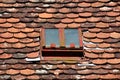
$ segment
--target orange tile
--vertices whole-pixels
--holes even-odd
[[[92,22],[99,22],[101,18],[93,17],[89,17],[91,18],[87,18],[87,21]]]
[[[64,23],[69,23],[73,22],[73,19],[65,18],[66,19],[62,19],[61,22]]]
[[[6,19],[2,18],[0,18],[0,23],[5,23],[6,21]]]
[[[114,58],[116,56],[112,53],[102,53],[104,54],[100,54],[99,57],[102,58],[106,58],[104,59],[110,58]]]
[[[19,38],[23,38],[27,37],[27,35],[23,33],[19,32],[21,33],[16,33],[15,32],[14,37]]]
[[[87,75],[86,74],[85,79],[89,79],[87,80],[91,79],[89,80],[99,79],[100,76],[96,74],[90,74],[92,75]]]
[[[41,18],[52,18],[53,15],[48,13],[40,13],[39,16]]]
[[[97,1],[104,2],[109,2],[111,0],[99,0]]]
[[[4,52],[1,48],[0,50],[0,54],[2,54]]]
[[[69,13],[70,11],[70,9],[68,8],[63,8],[59,9],[59,12],[64,13]]]
[[[40,43],[38,42],[33,42],[26,45],[29,47],[35,47],[40,45]]]
[[[20,30],[23,32],[33,32],[35,30],[32,28],[25,28]]]
[[[7,21],[9,22],[16,23],[14,22],[19,22],[19,19],[15,18],[8,18]]]
[[[107,80],[112,79],[117,80],[117,76],[114,74],[108,74],[104,75],[101,75],[100,78],[103,79],[109,79]]]
[[[8,28],[8,31],[13,33],[20,32],[20,30],[15,28]]]
[[[95,43],[99,43],[103,42],[103,39],[102,39],[94,38],[96,39],[91,39],[90,41]]]
[[[110,2],[105,5],[112,7],[113,7],[117,5],[117,3],[115,2]]]
[[[83,35],[84,37],[89,38],[95,38],[96,37],[96,33],[84,32]]]
[[[5,38],[9,38],[13,37],[13,34],[8,32],[0,34],[1,37]]]
[[[13,57],[12,56],[12,54],[11,54],[4,53],[0,55],[0,59],[5,59]]]
[[[35,71],[33,70],[27,69],[23,69],[25,70],[20,70],[20,73],[24,75],[30,75],[35,73]]]
[[[95,59],[91,61],[94,63],[92,64],[103,64],[107,63],[107,60],[105,59]]]
[[[85,57],[92,58],[98,58],[98,54],[93,53],[85,52]]]
[[[38,75],[30,75],[32,76],[28,76],[27,79],[38,80],[40,79],[40,76]]]
[[[92,44],[88,43],[89,44],[84,44],[85,47],[92,48],[96,48],[96,44]]]
[[[26,38],[18,40],[22,43],[29,43],[33,41],[34,40],[29,38]]]
[[[55,27],[58,28],[66,28],[67,26],[67,24],[59,23],[60,24],[55,24]]]
[[[100,48],[109,48],[111,45],[108,43],[101,43],[96,45]]]
[[[101,28],[105,28],[109,27],[109,24],[108,23],[98,22],[100,23],[96,23],[96,27]]]
[[[20,43],[19,43],[12,44],[12,47],[15,48],[24,48],[25,46],[25,44]]]
[[[12,24],[8,23],[3,23],[5,24],[0,24],[0,27],[7,28],[13,27],[12,26]]]
[[[106,38],[109,38],[110,36],[110,34],[108,33],[97,33],[97,37],[100,38],[104,38],[102,39]]]
[[[79,3],[78,6],[81,7],[90,7],[90,3],[82,2],[83,3]]]
[[[110,37],[112,38],[116,38],[119,39],[120,37],[120,33],[115,32],[111,32],[113,33],[110,33]]]
[[[80,15],[74,13],[70,13],[66,15],[68,18],[76,18]]]
[[[32,33],[28,33],[27,36],[30,37],[34,37],[32,38],[36,37],[39,37],[40,35],[40,33],[38,32],[30,32]]]
[[[82,13],[79,13],[79,16],[84,17],[88,17],[92,16],[92,13],[86,12]]]
[[[0,43],[6,42],[5,41],[5,39],[1,38],[0,39]]]
[[[14,26],[12,27],[19,28],[25,28],[26,26],[26,24],[24,23],[17,23],[12,25]]]
[[[76,28],[80,27],[80,24],[74,23],[72,23],[67,25],[69,26],[67,27],[72,28]]]
[[[113,17],[114,17],[119,15],[119,12],[115,12],[111,11],[113,12],[107,12],[107,15]]]
[[[33,53],[28,53],[27,56],[29,58],[34,58],[38,57],[40,53],[38,52],[31,52]]]
[[[77,18],[73,21],[80,23],[78,22],[86,22],[87,21],[86,18]]]
[[[19,73],[19,70],[10,69],[6,71],[7,74],[14,75]]]
[[[120,59],[119,59],[113,58],[115,59],[108,59],[107,62],[111,64],[119,64],[120,63]]]
[[[102,53],[105,51],[101,49],[92,49],[91,51],[94,53],[99,53],[97,54]]]
[[[50,13],[54,13],[58,11],[57,9],[53,8],[48,8],[47,7],[46,12]]]
[[[116,17],[116,20],[119,21],[120,21],[120,16]]]
[[[120,42],[115,43],[111,44],[111,47],[115,48],[119,48],[120,46]]]
[[[6,42],[11,43],[15,43],[19,41],[20,40],[13,38],[9,38],[11,39],[6,39]]]
[[[104,5],[104,3],[98,2],[94,2],[96,3],[92,3],[91,6],[94,7],[100,7]]]

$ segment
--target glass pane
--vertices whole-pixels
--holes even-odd
[[[56,44],[56,46],[59,46],[59,38],[58,29],[45,29],[45,36],[46,42],[45,40],[46,46],[50,46],[51,42],[52,43]]]
[[[75,47],[79,47],[79,42],[78,29],[65,29],[65,39],[66,47],[69,47],[71,43],[74,43],[75,45]]]

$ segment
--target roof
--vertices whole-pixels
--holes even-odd
[[[119,51],[120,45],[119,40],[120,42],[120,36],[119,32],[120,32],[119,28],[120,24],[120,2],[115,0],[0,0],[0,79],[3,80],[11,79],[16,80],[33,79],[31,80],[48,79],[120,79],[120,67],[119,69],[120,60]],[[82,28],[83,36],[83,41],[85,57],[79,61],[59,60],[61,61],[46,61],[44,60],[31,62],[30,60],[39,60],[40,58],[40,28],[80,28],[78,27]]]

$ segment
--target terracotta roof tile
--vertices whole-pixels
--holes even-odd
[[[58,10],[54,8],[48,8],[47,7],[46,12],[50,13],[54,13],[58,12]]]
[[[88,21],[84,18],[77,18],[73,21],[80,23],[78,22],[84,22]]]
[[[85,44],[84,43],[85,47],[92,48],[96,48],[96,44],[92,43],[94,44],[87,43],[89,44]]]
[[[80,27],[80,24],[76,23],[75,23],[68,24],[68,27],[71,28],[76,28]]]
[[[95,43],[99,43],[103,42],[103,39],[102,39],[94,38],[96,39],[91,39],[90,41]]]
[[[39,79],[38,80],[40,79],[40,76],[36,75],[30,75],[32,76],[28,76],[27,79],[31,79],[35,80]]]
[[[5,39],[6,42],[11,43],[15,43],[19,41],[19,40],[15,38],[11,38],[9,39]]]
[[[11,66],[13,69],[25,69],[27,67],[21,64],[15,64]]]
[[[102,49],[92,49],[91,51],[94,53],[99,53],[97,54],[102,53],[105,51]]]
[[[92,79],[90,80],[95,79],[99,79],[100,76],[95,74],[90,74],[92,75],[86,75],[85,78],[88,79]]]
[[[35,30],[31,28],[25,28],[20,30],[23,32],[33,32]]]
[[[114,58],[116,56],[112,53],[105,53],[103,54],[102,54],[98,57],[103,58]]]
[[[116,39],[120,38],[120,34],[115,32],[111,32],[113,33],[110,33],[110,37],[113,38],[118,38]]]
[[[114,59],[116,58],[112,59],[108,59],[107,62],[111,64],[119,64],[120,63],[120,59]]]
[[[28,38],[25,38],[18,40],[22,43],[28,43],[33,42],[33,39]]]
[[[111,44],[111,47],[115,48],[119,48],[120,46],[120,42],[116,42],[118,43]]]
[[[100,43],[102,44],[97,44],[98,47],[103,48],[109,48],[111,45],[107,43]]]
[[[83,35],[84,37],[89,38],[95,38],[96,37],[96,33],[84,32]]]
[[[104,6],[104,3],[98,2],[94,2],[96,3],[92,3],[91,6],[94,7],[100,7]]]
[[[15,3],[16,1],[17,0],[13,0],[5,1],[7,0],[2,0],[3,3]]]
[[[93,17],[91,17],[87,19],[87,21],[92,22],[96,22],[100,21],[101,18]]]
[[[108,33],[97,33],[97,37],[100,38],[104,38],[102,39],[106,38],[109,38],[110,36],[110,34]]]
[[[13,33],[20,32],[20,30],[15,28],[8,28],[8,31]]]
[[[21,80],[24,79],[22,80],[26,79],[26,76],[24,76],[20,74],[19,75],[13,76],[12,75],[12,79],[17,79]]]
[[[88,17],[92,16],[92,13],[88,12],[83,12],[85,13],[79,13],[79,16],[84,17]]]
[[[73,19],[65,18],[64,20],[63,18],[61,22],[64,23],[69,23],[73,22]]]
[[[12,35],[14,34],[8,32],[0,34],[1,37],[6,38],[12,38],[14,36]]]
[[[107,60],[105,59],[95,59],[91,61],[95,64],[103,64],[107,63]]]
[[[5,39],[1,38],[0,39],[0,43],[6,42],[5,41]]]
[[[39,52],[33,52],[26,55],[28,56],[26,57],[31,58],[35,58],[39,56]]]
[[[52,18],[52,14],[44,13],[40,13],[39,16],[41,18]]]
[[[0,59],[5,59],[13,57],[12,56],[12,54],[11,54],[4,53],[0,55]]]
[[[82,2],[83,3],[79,3],[78,6],[81,7],[90,7],[90,3]]]
[[[15,48],[24,48],[25,46],[25,44],[19,43],[15,43],[17,44],[13,44],[12,47]]]
[[[19,22],[19,19],[15,18],[8,18],[7,21],[10,22],[14,22],[12,23],[16,22]]]
[[[26,26],[26,24],[24,23],[17,23],[12,25],[14,26],[12,27],[19,28],[25,28]]]
[[[19,73],[19,71],[18,70],[10,69],[5,72],[8,74],[15,75]]]
[[[26,69],[22,70],[20,70],[20,72],[21,74],[26,75],[34,74],[36,72],[34,70]]]
[[[2,54],[4,52],[1,48],[0,50],[0,54]]]
[[[0,23],[5,23],[6,21],[6,19],[2,18],[0,19]]]
[[[118,16],[120,14],[117,12],[107,12],[107,15],[113,17]]]
[[[30,37],[34,38],[35,37],[39,37],[41,35],[37,32],[30,32],[32,33],[28,33],[27,36]]]
[[[74,13],[70,13],[66,15],[68,18],[76,18],[80,15]]]
[[[23,33],[15,33],[14,36],[16,38],[25,38],[27,35]]]
[[[109,2],[111,0],[99,0],[97,1],[104,2]]]
[[[102,75],[101,78],[104,79],[118,79],[116,75],[112,74],[108,74],[106,75]]]
[[[106,38],[108,39],[104,39],[104,42],[111,43],[119,42],[119,39],[114,38],[116,39],[110,38]]]
[[[33,42],[26,45],[29,47],[34,47],[39,46],[40,43],[38,42]]]
[[[8,28],[12,27],[12,24],[8,23],[3,23],[5,24],[0,24],[0,27],[4,28]]]
[[[101,28],[105,28],[109,27],[109,24],[108,23],[98,22],[100,23],[96,23],[96,27]]]
[[[55,27],[58,28],[66,28],[67,26],[67,24],[59,23],[60,24],[56,24]]]
[[[98,54],[85,52],[85,57],[92,58],[98,58],[99,57]]]
[[[70,11],[70,9],[68,8],[63,8],[59,9],[59,12],[64,13],[69,13]]]

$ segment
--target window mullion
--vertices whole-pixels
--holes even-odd
[[[60,47],[65,47],[65,40],[64,29],[59,29],[59,35]]]
[[[82,35],[82,33],[81,28],[78,28],[79,42],[81,48],[82,47],[83,47]]]

